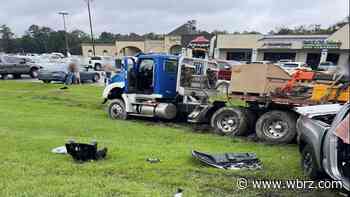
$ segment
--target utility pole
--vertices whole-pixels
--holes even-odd
[[[96,56],[95,46],[95,42],[93,34],[92,18],[91,13],[91,8],[90,3],[94,0],[85,0],[87,4],[88,8],[89,19],[90,27],[91,39],[93,50],[93,56]]]
[[[69,13],[64,11],[62,11],[57,14],[62,15],[64,27],[65,35],[66,51],[67,57],[68,57],[70,53],[68,52],[70,51],[69,48],[68,36],[67,32],[66,19],[65,17],[68,15],[69,15]]]

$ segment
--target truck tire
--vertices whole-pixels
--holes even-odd
[[[97,71],[101,71],[102,69],[102,65],[100,63],[96,63],[94,67],[94,70]]]
[[[109,102],[108,109],[108,114],[111,119],[117,119],[126,120],[128,116],[126,111],[125,104],[121,99],[114,99]]]
[[[322,171],[321,173],[316,162],[316,156],[313,149],[310,145],[307,145],[302,149],[301,154],[301,166],[305,176],[306,176],[312,179],[317,179],[322,178],[323,174]]]
[[[239,108],[225,107],[220,109],[214,113],[211,119],[211,126],[214,130],[214,132],[222,135],[241,136],[245,135],[249,132],[248,129],[248,120],[243,110]]]
[[[296,135],[296,125],[297,117],[294,113],[287,111],[283,111],[275,110],[273,111],[267,112],[260,117],[257,121],[255,130],[257,135],[260,140],[265,141],[270,143],[281,144],[286,144],[291,142],[295,139]]]
[[[39,70],[36,68],[32,68],[30,71],[30,77],[33,78],[38,78],[39,74]]]

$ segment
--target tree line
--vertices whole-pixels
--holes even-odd
[[[23,35],[18,37],[12,32],[11,28],[6,25],[0,25],[0,52],[11,53],[44,53],[59,52],[64,53],[66,48],[65,43],[65,32],[60,30],[57,31],[49,27],[35,25],[31,25]],[[330,34],[334,32],[344,25],[349,22],[350,17],[345,18],[347,19],[325,28],[318,24],[308,25],[303,25],[292,28],[286,26],[278,27],[268,33],[272,35],[295,35],[326,34]],[[96,38],[96,42],[112,43],[116,40],[143,40],[147,39],[156,40],[163,39],[165,35],[153,33],[148,33],[141,35],[134,33],[124,34],[108,32],[103,32]],[[90,35],[81,30],[77,29],[67,33],[69,43],[70,53],[76,55],[81,54],[81,43],[91,41]],[[216,30],[212,32],[202,31],[198,30],[198,34],[226,34],[230,32],[222,30]],[[260,34],[260,32],[254,31],[249,31],[237,32],[231,32],[232,34]]]

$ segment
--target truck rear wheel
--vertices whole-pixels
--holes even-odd
[[[291,112],[285,111],[274,110],[274,111],[267,112],[261,116],[258,120],[256,124],[256,133],[259,139],[267,142],[279,144],[286,144],[291,142],[295,139],[296,133],[296,122],[297,118],[296,115]]]
[[[217,133],[223,135],[241,136],[247,134],[248,132],[248,120],[243,110],[238,108],[233,108],[225,107],[218,110],[218,111],[214,113],[211,119],[211,126],[214,130]]]
[[[127,114],[125,106],[125,103],[120,99],[110,100],[108,107],[108,113],[110,118],[113,119],[117,119],[126,120],[127,118]]]

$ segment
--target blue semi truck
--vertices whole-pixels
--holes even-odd
[[[210,101],[210,98],[218,94],[216,87],[218,80],[218,67],[215,61],[153,53],[149,54],[140,54],[134,57],[127,57],[123,58],[121,72],[113,77],[110,84],[104,89],[103,93],[104,103],[108,103],[108,113],[110,118],[115,119],[126,119],[130,116],[138,116],[156,118],[171,120],[178,118],[186,118],[188,122],[202,124],[210,124],[214,132],[222,135],[239,136],[249,135],[254,130],[259,139],[273,143],[288,143],[293,141],[296,136],[296,121],[298,116],[293,110],[294,106],[303,105],[305,101],[298,103],[292,99],[277,99],[266,96],[255,96],[247,98],[243,95],[239,95],[238,99],[245,100],[246,106],[227,106],[225,101]],[[264,66],[255,65],[258,70]]]

